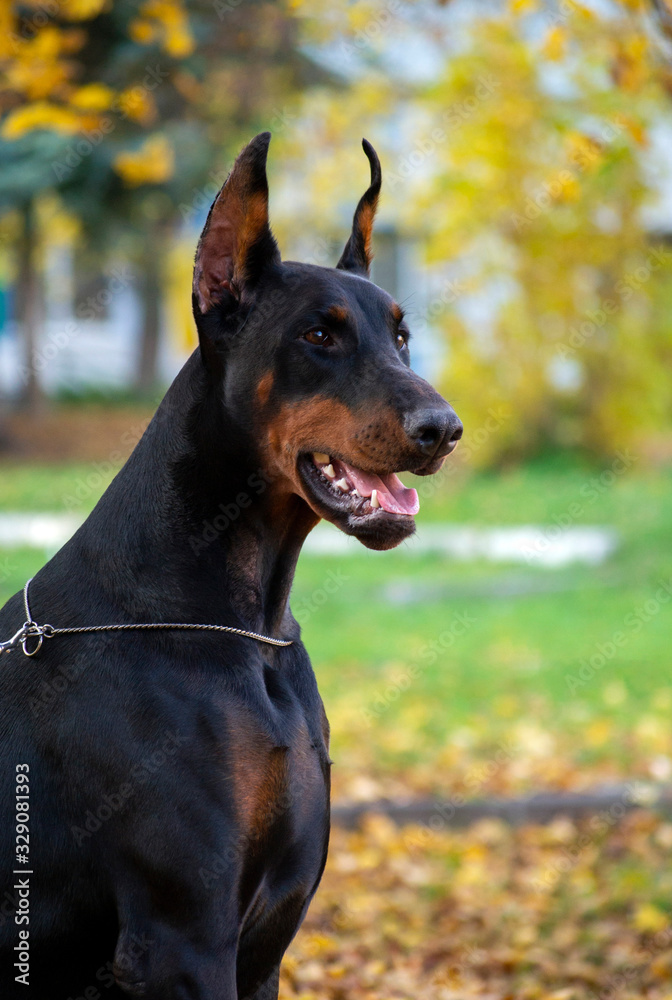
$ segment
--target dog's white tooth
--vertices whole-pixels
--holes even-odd
[[[376,489],[373,489],[371,494],[370,501],[372,508],[380,508],[380,502],[379,502]]]
[[[324,475],[331,479],[335,479],[335,471],[332,464],[328,464],[321,470]]]
[[[322,465],[326,465],[330,462],[330,458],[328,454],[315,452],[313,454],[313,458],[316,463]]]
[[[336,481],[335,485],[343,492],[349,492],[350,488],[350,484],[348,482],[346,478],[341,478],[340,480]]]
[[[359,497],[361,497],[361,495],[357,489],[358,488],[354,488],[352,492],[353,492],[354,496]]]

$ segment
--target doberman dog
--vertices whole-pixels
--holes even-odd
[[[351,234],[336,268],[282,261],[268,222],[267,154],[270,135],[264,132],[245,147],[211,208],[196,253],[192,300],[200,344],[174,381],[142,439],[85,523],[30,583],[28,613],[19,592],[0,611],[0,638],[15,636],[26,616],[33,624],[1,655],[0,952],[3,998],[95,1000],[127,995],[155,1000],[267,1000],[277,997],[280,962],[318,885],[326,858],[329,829],[329,729],[314,675],[288,602],[296,561],[306,536],[322,517],[373,549],[389,549],[413,534],[417,492],[402,485],[395,472],[434,473],[463,432],[452,407],[409,367],[408,330],[399,304],[369,280],[372,224],[381,183],[379,157],[365,140],[372,182],[356,208]],[[137,628],[138,625],[217,625],[234,631]],[[53,633],[114,624],[131,625],[126,631]]]

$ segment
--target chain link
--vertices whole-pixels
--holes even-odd
[[[90,633],[113,631],[172,629],[223,632],[251,638],[276,647],[286,647],[293,644],[293,640],[284,640],[276,639],[250,631],[228,626],[202,624],[168,623],[120,624],[116,625],[55,628],[48,624],[40,625],[33,620],[29,604],[28,593],[32,578],[26,582],[23,592],[26,620],[23,625],[11,639],[0,643],[0,654],[8,651],[20,644],[26,657],[33,657],[42,648],[43,640],[59,635]],[[29,642],[32,638],[38,641],[31,649]]]

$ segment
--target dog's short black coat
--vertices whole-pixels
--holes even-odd
[[[183,631],[106,633],[51,637],[34,660],[17,648],[0,656],[0,871],[0,996],[36,1000],[139,996],[154,1000],[226,1000],[276,997],[279,964],[318,884],[325,863],[329,825],[328,725],[308,657],[287,603],[295,564],[307,532],[324,516],[371,548],[390,548],[415,530],[410,513],[394,513],[328,485],[311,456],[317,451],[382,477],[402,469],[431,474],[453,447],[462,430],[452,408],[409,368],[407,333],[399,306],[368,280],[371,229],[380,183],[379,159],[365,141],[373,178],[355,213],[352,234],[336,269],[282,261],[268,225],[266,163],[269,135],[261,134],[243,150],[211,210],[197,252],[192,301],[201,344],[175,380],[137,448],[79,531],[34,578],[30,593],[33,618],[56,627],[153,622],[224,624],[294,641],[278,649],[249,638]],[[30,778],[30,924],[16,924],[15,774],[17,764],[28,765]],[[19,593],[0,611],[0,640],[13,636],[25,618]],[[20,928],[29,930],[30,986],[16,980]]]

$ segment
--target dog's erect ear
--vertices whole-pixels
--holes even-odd
[[[218,303],[230,304],[233,309],[240,301],[246,288],[253,286],[266,266],[280,262],[280,254],[268,222],[268,185],[266,173],[266,163],[271,134],[267,132],[258,135],[242,150],[235,162],[231,172],[212,205],[197,247],[193,281],[193,303],[196,316],[206,314]]]
[[[374,218],[381,186],[381,168],[379,159],[373,147],[367,140],[363,138],[362,145],[371,166],[371,184],[360,200],[354,215],[352,232],[336,268],[353,272],[368,277],[372,257],[371,246],[371,238]]]

